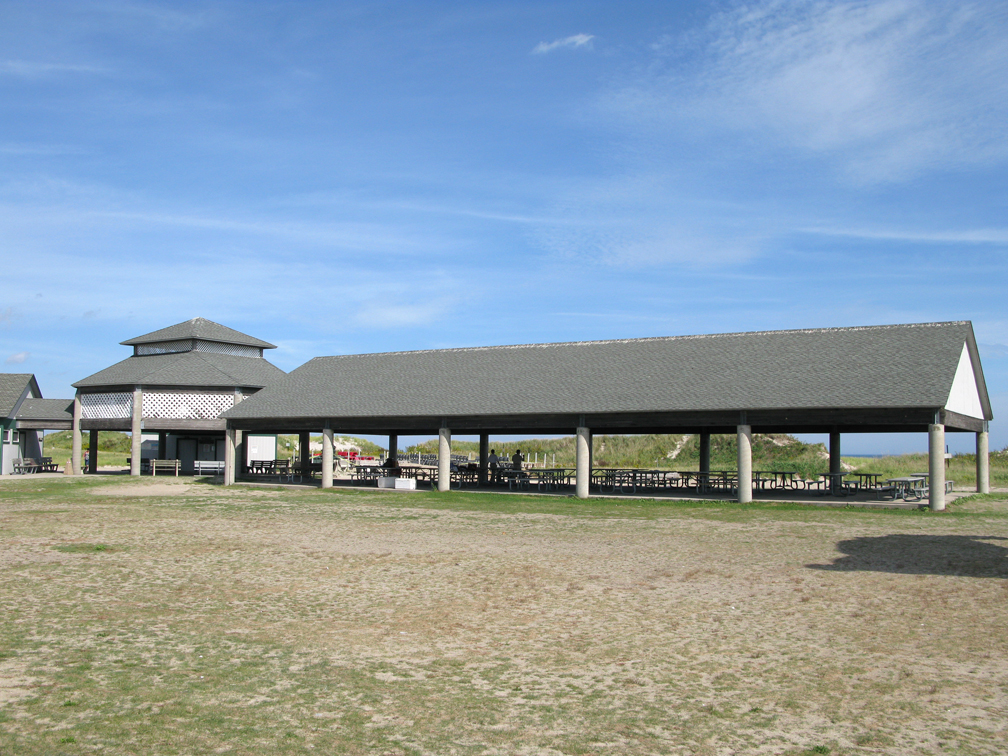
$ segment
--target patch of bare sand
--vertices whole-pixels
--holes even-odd
[[[134,497],[173,497],[191,495],[195,487],[191,482],[169,482],[148,482],[114,486],[108,486],[92,489],[91,494],[101,496]]]
[[[748,514],[732,522],[704,510],[650,520],[390,508],[377,496],[295,498],[287,508],[203,509],[132,507],[81,507],[59,518],[11,520],[12,531],[125,545],[124,551],[75,563],[64,572],[25,570],[6,595],[47,648],[92,648],[103,669],[126,658],[142,667],[157,661],[181,674],[207,647],[220,665],[267,659],[236,694],[231,677],[198,701],[202,707],[228,707],[239,716],[301,722],[307,734],[318,720],[354,715],[427,753],[444,752],[441,731],[463,730],[488,753],[556,753],[588,731],[595,735],[584,748],[635,753],[787,753],[823,744],[833,751],[997,753],[1003,740],[1008,702],[1008,638],[994,630],[1008,622],[1005,521],[823,512]],[[348,674],[312,678],[310,670],[321,661]],[[294,691],[319,690],[317,702],[305,704]],[[366,707],[354,702],[375,685]],[[201,489],[231,499],[232,491]],[[120,704],[111,692],[105,706]]]
[[[27,675],[27,664],[15,659],[0,660],[0,708],[9,703],[21,700],[33,695],[32,690],[36,679]]]

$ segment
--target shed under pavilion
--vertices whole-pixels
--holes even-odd
[[[752,433],[829,433],[831,472],[840,472],[840,435],[847,433],[921,432],[929,434],[930,505],[943,510],[945,432],[968,432],[976,435],[978,491],[988,491],[988,425],[992,414],[971,322],[948,322],[433,350],[315,358],[222,415],[228,427],[225,484],[235,481],[234,446],[240,432],[323,432],[322,486],[332,486],[333,433],[390,434],[390,449],[396,449],[398,434],[439,435],[439,489],[448,490],[452,433],[480,436],[480,482],[486,482],[488,435],[529,433],[576,434],[576,495],[589,496],[593,433],[695,433],[701,437],[701,470],[709,468],[710,434],[737,434],[740,502],[752,500]]]
[[[274,349],[275,345],[202,318],[197,318],[121,342],[133,348],[133,355],[72,385],[78,390],[73,403],[73,435],[72,470],[79,475],[81,471],[82,430],[89,430],[89,472],[96,471],[98,432],[103,431],[127,431],[132,433],[131,475],[140,475],[142,433],[158,433],[158,458],[180,459],[183,472],[192,472],[195,460],[224,460],[225,423],[220,414],[287,375],[263,357],[264,349]]]

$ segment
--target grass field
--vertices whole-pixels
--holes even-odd
[[[5,481],[0,487],[0,753],[467,754],[1004,753],[1008,736],[1008,504],[991,495],[953,504],[946,513],[817,509],[791,505],[616,501],[459,493],[382,493],[213,486],[201,482],[97,478]]]

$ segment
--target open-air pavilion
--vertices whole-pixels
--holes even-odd
[[[131,475],[141,474],[141,434],[158,433],[158,459],[179,459],[183,472],[192,472],[196,462],[224,462],[225,421],[219,418],[222,412],[286,375],[263,357],[263,350],[276,348],[272,344],[206,319],[197,318],[121,342],[134,349],[131,356],[73,384],[78,391],[73,403],[73,434],[72,471],[80,474],[82,457],[82,430],[89,430],[89,472],[96,472],[99,431],[119,431],[132,433]]]
[[[487,453],[490,434],[568,434],[576,435],[576,495],[589,496],[593,433],[699,433],[702,471],[708,467],[711,434],[736,434],[738,441],[738,501],[752,500],[752,433],[829,433],[830,471],[839,474],[841,435],[852,433],[920,432],[929,434],[930,507],[945,508],[945,432],[976,434],[978,491],[988,491],[988,426],[992,413],[970,321],[847,328],[818,329],[418,351],[315,358],[222,415],[226,422],[225,485],[235,482],[235,442],[240,432],[323,433],[322,486],[333,485],[333,433],[388,434],[393,451],[399,434],[439,436],[438,488],[449,489],[452,434],[480,435],[479,483],[487,481]]]

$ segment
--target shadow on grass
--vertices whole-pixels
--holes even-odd
[[[807,568],[831,571],[862,571],[978,577],[1008,578],[1008,548],[991,541],[1008,541],[1008,538],[991,536],[928,535],[893,534],[876,537],[861,537],[839,542],[836,547],[845,554],[830,564],[809,564]]]

